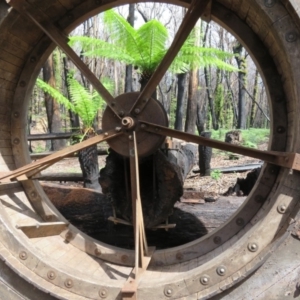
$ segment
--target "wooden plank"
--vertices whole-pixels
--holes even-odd
[[[7,50],[2,50],[0,47],[0,59],[18,67],[22,67],[23,63],[24,65],[24,61],[25,60],[21,59],[10,52],[5,51]]]
[[[137,289],[139,281],[143,280],[142,279],[142,275],[147,273],[145,273],[150,263],[152,257],[155,250],[155,247],[149,247],[148,250],[148,255],[144,257],[144,266],[143,268],[139,268],[137,273],[136,267],[133,269],[121,291],[122,295],[122,300],[133,300],[138,299]],[[139,274],[138,281],[137,278],[137,274]]]
[[[64,158],[73,153],[90,146],[118,136],[123,133],[117,132],[114,129],[102,134],[94,137],[77,144],[70,146],[62,150],[58,151],[53,154],[49,156],[17,169],[3,176],[0,176],[0,180],[3,182],[8,182],[6,181],[12,180],[20,176],[36,169],[42,168],[44,166],[56,161]]]
[[[0,155],[0,164],[13,164],[14,162],[14,157],[11,155],[6,155],[8,156],[4,155]]]
[[[9,38],[9,33],[7,33],[5,38],[4,36],[2,40],[1,41],[1,51],[5,51],[10,53],[13,56],[19,59],[20,61],[21,59],[23,62],[27,55],[25,51],[20,47],[13,44],[13,41],[10,41]],[[1,39],[1,35],[0,33],[0,37]]]
[[[204,204],[205,202],[205,200],[201,199],[185,199],[181,198],[180,201],[181,203],[194,204]]]
[[[67,229],[68,225],[67,223],[61,222],[57,222],[53,223],[49,222],[50,223],[38,223],[31,225],[17,225],[16,228],[22,231],[29,238],[37,238],[58,235],[63,231]]]
[[[17,73],[13,73],[10,71],[3,70],[0,66],[0,73],[1,78],[3,81],[7,81],[11,83],[12,84],[17,84],[18,80],[18,73],[16,74]]]
[[[20,74],[22,70],[20,66],[17,66],[9,62],[8,62],[2,58],[0,58],[0,69],[3,71],[10,72],[8,73],[13,73]],[[2,73],[1,71],[0,75]]]

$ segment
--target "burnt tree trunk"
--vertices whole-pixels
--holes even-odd
[[[190,71],[189,84],[188,92],[187,107],[186,119],[185,128],[185,132],[192,133],[190,134],[195,134],[196,121],[197,117],[197,104],[198,84],[198,78],[197,73],[198,75],[198,69]]]
[[[90,146],[78,152],[78,157],[83,176],[84,186],[86,188],[93,189],[99,191],[101,191],[101,187],[99,183],[99,171],[98,156],[97,145],[93,145],[95,146]],[[91,137],[95,135],[86,135],[86,139],[90,138]]]
[[[182,73],[177,75],[177,88],[178,86],[177,99],[176,113],[175,122],[175,129],[178,130],[182,131],[183,129],[183,121],[184,105],[184,101],[185,89],[186,83],[187,73]]]
[[[150,228],[162,223],[173,213],[174,204],[179,200],[183,193],[183,183],[186,172],[183,168],[171,162],[170,159],[159,149],[156,153],[146,158],[141,159],[139,163],[139,176],[141,196],[143,211],[145,226]],[[129,162],[128,158],[122,157],[112,150],[106,160],[106,167],[100,171],[100,182],[103,192],[114,206],[116,213],[119,217],[130,222],[132,221],[132,206]]]
[[[210,176],[211,168],[210,164],[212,155],[212,149],[213,148],[202,145],[200,145],[198,146],[199,152],[199,161],[200,175],[203,176]],[[211,132],[202,132],[201,135],[202,137],[209,138],[211,137]]]
[[[131,65],[126,65],[126,69],[125,74],[126,72],[125,79],[125,93],[134,91],[133,90],[133,80],[132,76],[133,66]],[[127,20],[129,24],[133,27],[134,27],[135,4],[129,4],[129,14]]]

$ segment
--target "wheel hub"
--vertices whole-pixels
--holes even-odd
[[[119,138],[108,141],[109,146],[118,153],[123,156],[129,156],[129,150],[128,141],[131,137],[133,131],[136,131],[138,154],[140,156],[148,156],[157,150],[162,144],[166,137],[159,135],[144,131],[139,121],[144,121],[163,126],[168,126],[168,117],[162,105],[157,100],[150,98],[144,110],[140,111],[139,107],[130,113],[131,108],[139,96],[139,92],[132,92],[123,94],[115,98],[116,105],[121,108],[119,115],[125,116],[120,120],[108,106],[103,113],[102,128],[105,132],[106,131],[114,128],[119,131],[123,131],[124,135]]]

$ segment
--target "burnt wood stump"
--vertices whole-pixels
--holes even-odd
[[[210,162],[211,162],[212,153],[212,149],[213,148],[202,145],[200,145],[198,146],[199,156],[199,163],[200,175],[203,176],[210,176],[211,170]],[[211,137],[211,132],[202,132],[201,135],[202,137],[209,138]]]
[[[176,165],[169,161],[162,151],[159,150],[149,157],[140,159],[139,164],[139,176],[141,196],[145,226],[150,228],[160,224],[166,220],[173,212],[174,203],[179,200],[183,193],[183,177],[181,169]],[[132,208],[131,191],[130,176],[129,159],[123,157],[111,150],[106,160],[106,166],[100,172],[100,183],[102,187],[102,191],[113,205],[118,216],[132,223]]]

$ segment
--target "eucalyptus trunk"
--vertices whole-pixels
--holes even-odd
[[[183,126],[184,106],[184,99],[186,87],[186,83],[187,75],[189,73],[182,73],[177,75],[177,85],[178,89],[177,94],[177,104],[176,108],[175,125],[175,129],[178,130],[182,131],[183,130]]]
[[[195,134],[196,121],[197,117],[197,101],[198,81],[198,71],[199,70],[195,69],[191,71],[190,70],[189,85],[188,91],[187,110],[185,128],[185,132],[192,133],[190,134]]]
[[[48,93],[45,93],[45,103],[48,125],[48,131],[51,133],[58,133],[61,131],[61,127],[60,106]],[[50,86],[55,88],[56,86],[55,74],[55,70],[53,58],[53,54],[51,54],[44,64],[43,69],[43,77],[44,81],[50,85]],[[65,145],[64,140],[53,140],[51,142],[50,151],[56,151],[62,149]]]
[[[242,56],[243,48],[243,47],[239,42],[233,49],[234,53],[236,54],[235,58],[239,69],[238,76],[238,80],[239,80],[238,84],[239,88],[238,97],[238,117],[237,128],[240,129],[246,129],[246,123],[247,119],[246,114],[246,92],[245,88],[246,84],[246,64],[245,57]]]

